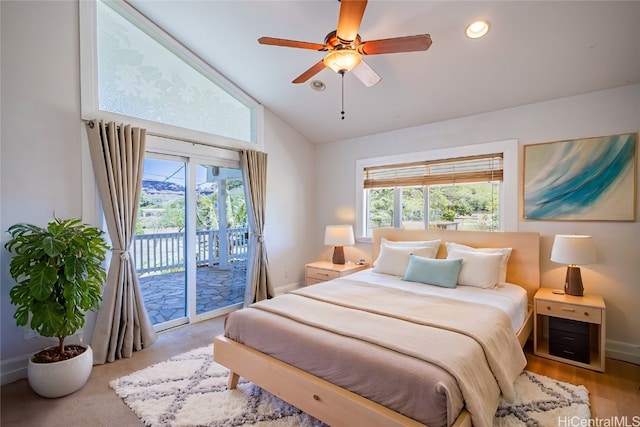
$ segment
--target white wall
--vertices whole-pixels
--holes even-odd
[[[355,224],[355,161],[360,159],[517,138],[521,145],[585,137],[590,137],[638,131],[640,126],[640,84],[624,87],[473,116],[318,146],[317,153],[317,203],[318,208],[316,234],[318,256],[325,256],[326,248],[321,245],[321,233],[325,225],[338,221]],[[562,287],[566,268],[549,261],[554,234],[591,234],[597,246],[598,264],[581,267],[586,291],[603,294],[607,305],[607,348],[610,355],[640,363],[640,330],[636,316],[640,311],[640,222],[573,222],[527,221],[519,220],[518,231],[538,231],[541,236],[541,282],[544,287]],[[353,247],[344,248],[347,258],[353,260],[363,257],[370,259],[370,245],[360,243]],[[523,194],[519,189],[519,206]]]
[[[2,147],[1,229],[5,231],[9,226],[18,222],[28,222],[43,226],[55,215],[61,217],[79,217],[82,212],[81,154],[80,145],[81,132],[79,95],[78,14],[76,4],[68,2],[1,2],[2,14],[1,33],[2,75],[2,115],[1,119]],[[14,309],[9,302],[8,294],[13,282],[8,273],[9,253],[2,247],[1,252],[2,281],[1,292],[1,331],[2,359],[37,350],[44,346],[39,340],[24,341],[23,332],[15,327],[13,317]],[[2,234],[2,245],[8,237]]]
[[[1,1],[1,105],[1,152],[0,227],[3,231],[15,223],[23,221],[45,226],[54,213],[60,217],[80,217],[83,212],[83,191],[90,193],[94,183],[82,184],[82,146],[86,131],[80,118],[79,45],[78,1]],[[304,263],[312,259],[315,247],[305,234],[305,229],[315,222],[314,199],[314,146],[267,110],[265,116],[265,151],[269,154],[266,229],[267,251],[272,264],[272,279],[276,288],[303,281]],[[8,273],[9,255],[2,247],[1,252],[1,361],[3,383],[12,369],[21,370],[25,365],[26,355],[41,349],[46,341],[42,339],[25,341],[22,330],[16,327],[13,319],[14,307],[10,305],[8,295],[13,282]],[[7,234],[2,234],[2,246],[7,240]],[[88,319],[88,327],[92,327],[93,319]]]
[[[315,192],[315,148],[297,132],[270,112],[265,111],[266,122],[270,124],[265,132],[265,150],[269,156],[269,162],[267,178],[268,185],[265,228],[265,237],[267,244],[270,269],[270,277],[277,289],[277,293],[304,283],[304,264],[312,260],[315,248],[315,242],[308,238],[309,230],[316,223]]]

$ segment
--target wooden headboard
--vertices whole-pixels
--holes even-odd
[[[512,251],[507,267],[507,282],[522,286],[527,291],[529,300],[533,301],[533,296],[540,286],[540,255],[539,233],[529,232],[494,232],[442,230],[438,229],[428,230],[414,230],[394,228],[373,228],[372,260],[377,259],[382,238],[393,241],[431,240],[442,239],[437,258],[446,258],[447,252],[445,242],[453,242],[479,248],[502,248],[511,247]]]

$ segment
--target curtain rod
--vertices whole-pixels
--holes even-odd
[[[242,153],[245,149],[240,148],[224,146],[216,144],[212,144],[190,139],[187,139],[182,137],[178,137],[152,132],[147,131],[146,133],[147,135],[166,139],[171,139],[189,143],[193,144],[202,145],[208,147],[216,148],[221,149]],[[93,128],[93,120],[85,120],[85,124],[92,128]],[[119,130],[120,125],[115,125]]]
[[[195,140],[187,139],[182,137],[178,137],[161,134],[153,132],[147,132],[147,135],[161,138],[177,140],[180,141],[194,144],[201,145],[208,147],[223,149],[242,153],[245,149],[240,148],[224,146],[216,144],[212,144],[199,141]]]

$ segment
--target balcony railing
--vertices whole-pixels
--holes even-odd
[[[137,273],[144,273],[184,269],[185,263],[185,232],[169,232],[165,233],[139,234],[135,235],[132,244],[133,257]],[[201,230],[196,232],[196,262],[198,266],[212,266],[216,264],[225,265],[228,261],[239,260],[246,260],[248,252],[248,228],[233,228],[227,229],[222,241],[219,230]]]

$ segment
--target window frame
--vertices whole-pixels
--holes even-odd
[[[366,236],[367,214],[366,192],[364,186],[365,167],[371,167],[419,161],[434,161],[459,157],[465,157],[479,155],[488,155],[494,153],[503,153],[503,177],[499,208],[500,220],[500,231],[517,231],[518,217],[518,154],[519,150],[518,139],[500,141],[476,144],[394,155],[356,160],[355,188],[356,200],[356,241],[364,243],[371,243],[373,238]]]
[[[104,1],[116,7],[120,13],[182,60],[210,79],[217,85],[252,110],[252,118],[251,141],[246,141],[200,131],[188,129],[106,111],[99,109],[98,92],[97,16],[97,0],[79,1],[80,42],[81,117],[83,120],[102,119],[106,121],[125,122],[131,125],[147,129],[148,133],[165,136],[181,140],[192,141],[210,145],[238,149],[264,150],[264,110],[263,106],[162,29],[124,1]]]

